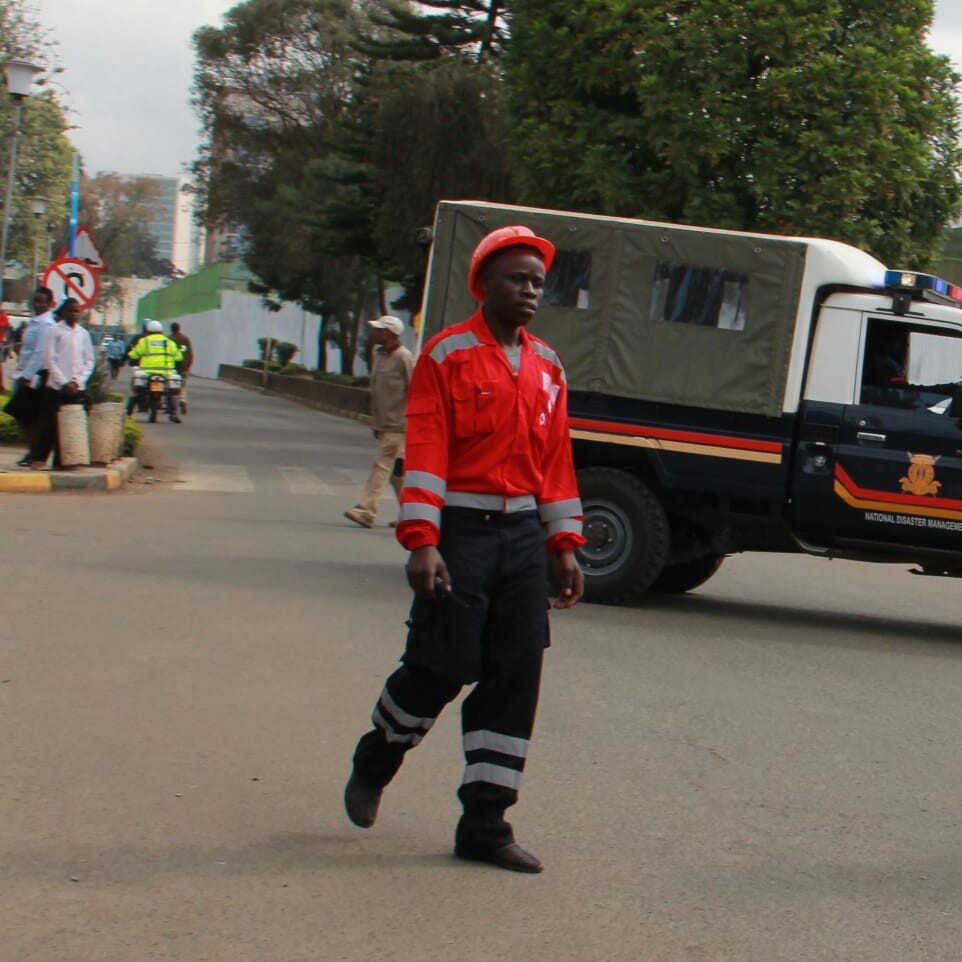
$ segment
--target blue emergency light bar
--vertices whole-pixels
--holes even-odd
[[[958,306],[962,306],[962,287],[952,284],[945,280],[932,275],[910,271],[892,270],[887,270],[885,274],[884,285],[888,290],[907,291],[924,295],[935,295]]]

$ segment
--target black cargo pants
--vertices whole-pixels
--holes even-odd
[[[371,786],[384,787],[399,770],[405,753],[419,743],[434,723],[444,706],[455,698],[465,684],[477,682],[462,704],[462,730],[466,767],[458,794],[464,810],[457,832],[457,846],[487,851],[513,841],[511,827],[502,816],[517,799],[537,707],[543,651],[547,643],[547,559],[543,529],[535,511],[506,514],[461,508],[445,508],[439,549],[451,575],[452,594],[436,601],[416,599],[412,605],[407,643],[401,666],[388,679],[372,714],[374,729],[362,737],[353,756],[356,773]]]

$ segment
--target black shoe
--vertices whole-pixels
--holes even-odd
[[[19,459],[16,463],[17,466],[22,467],[29,467],[31,462],[28,454]]]
[[[515,842],[509,844],[493,850],[477,850],[462,846],[456,846],[455,855],[459,858],[491,864],[501,868],[521,873],[534,874],[543,872],[543,865],[537,857],[525,850]]]
[[[371,787],[364,782],[353,771],[345,788],[344,797],[344,804],[349,819],[356,825],[363,828],[370,828],[375,822],[383,789]]]
[[[176,415],[172,415],[169,420],[173,423],[178,423],[176,424],[182,423],[181,419]]]

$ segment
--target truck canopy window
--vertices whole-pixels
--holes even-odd
[[[692,324],[736,331],[744,330],[746,326],[746,292],[749,277],[745,274],[723,269],[660,261],[656,265],[651,300],[650,315],[653,320]]]
[[[546,306],[569,307],[586,310],[590,307],[591,252],[587,250],[569,249],[558,249],[550,271],[547,277],[542,304]]]

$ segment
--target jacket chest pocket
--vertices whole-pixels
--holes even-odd
[[[548,431],[548,425],[551,418],[551,406],[549,393],[539,389],[533,400],[533,405],[530,409],[528,418],[529,432],[534,449],[540,452],[543,448]]]
[[[494,381],[480,382],[455,385],[452,390],[455,436],[462,437],[489,434],[495,430],[496,418],[496,387]]]

